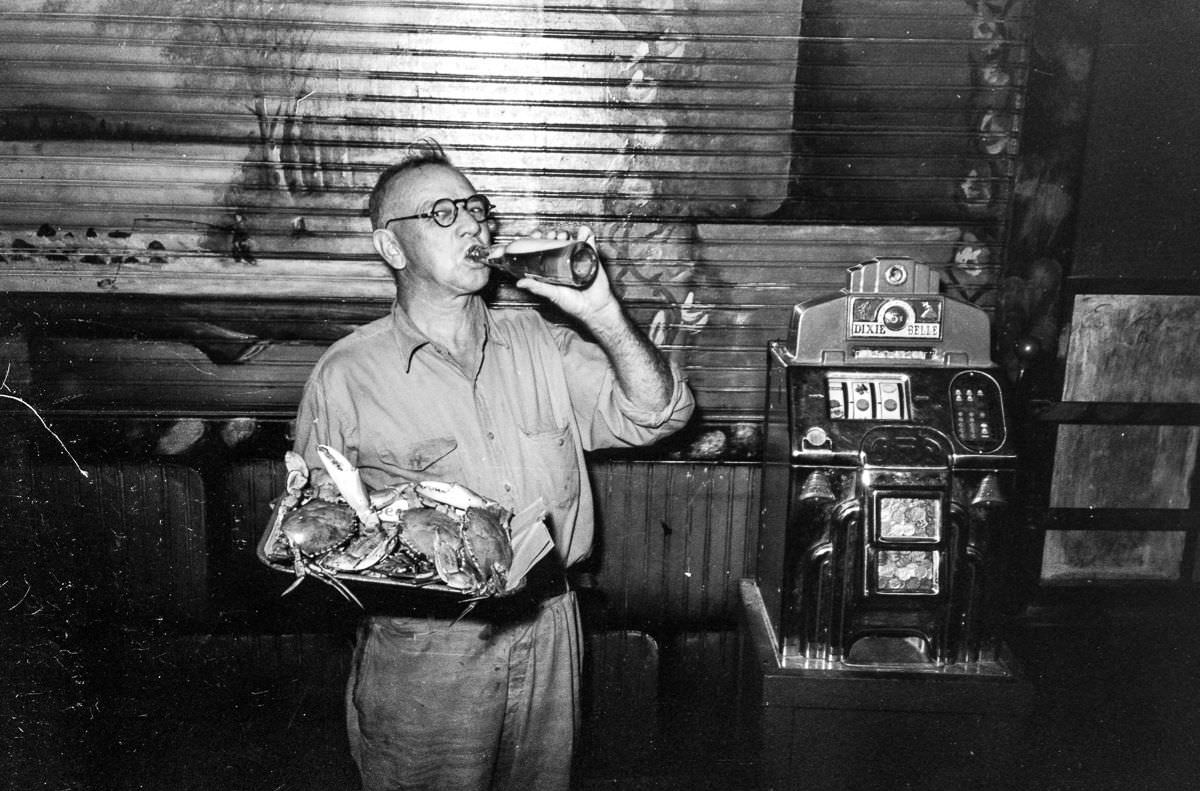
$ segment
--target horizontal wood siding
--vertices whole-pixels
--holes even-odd
[[[764,342],[785,331],[788,305],[842,287],[844,268],[875,254],[912,253],[939,267],[958,294],[992,308],[1002,259],[1026,64],[1026,4],[951,0],[662,0],[656,3],[410,0],[271,2],[264,0],[82,0],[68,4],[13,0],[0,9],[0,276],[7,293],[146,298],[143,309],[153,315],[155,300],[197,299],[188,318],[234,343],[245,328],[225,326],[228,301],[250,301],[271,318],[277,301],[315,299],[313,325],[344,300],[385,310],[393,287],[366,238],[365,200],[378,172],[419,138],[437,138],[497,205],[501,240],[547,225],[587,223],[595,230],[617,289],[655,341],[685,364],[709,420],[757,419]],[[191,330],[172,340],[121,314],[116,332],[79,319],[79,301],[42,302],[14,322],[36,345],[35,382],[52,405],[139,402],[138,377],[160,389],[165,409],[284,409],[294,398],[305,364],[330,333],[277,331],[265,320],[247,345],[319,344],[225,357],[162,345],[165,340],[195,346]],[[500,300],[528,305],[523,295],[502,289]]]

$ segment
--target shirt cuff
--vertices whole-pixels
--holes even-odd
[[[673,381],[673,390],[667,405],[659,410],[650,410],[643,408],[627,397],[615,379],[615,374],[610,370],[607,375],[611,380],[613,404],[627,420],[641,427],[652,429],[660,428],[674,419],[680,423],[685,422],[690,415],[694,404],[693,395],[680,368],[672,361],[670,368]]]

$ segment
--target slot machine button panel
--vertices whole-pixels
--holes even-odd
[[[951,380],[949,387],[949,400],[952,417],[952,428],[959,443],[971,450],[984,453],[994,451],[1004,443],[1006,436],[1006,429],[1002,394],[998,383],[990,376],[980,371],[971,370],[960,373]]]

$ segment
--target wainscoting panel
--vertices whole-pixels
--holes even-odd
[[[586,564],[593,572],[608,616],[637,624],[682,626],[691,624],[734,623],[737,615],[737,580],[752,572],[756,543],[759,494],[759,470],[757,464],[677,462],[601,461],[591,466],[599,523],[598,540],[594,557]]]

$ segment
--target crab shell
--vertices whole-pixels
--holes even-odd
[[[459,579],[458,546],[461,541],[458,519],[432,508],[415,508],[400,513],[400,540],[411,549],[432,561],[440,577],[453,587],[459,587],[451,581],[462,583],[467,581]]]
[[[403,511],[400,521],[400,538],[407,546],[432,560],[439,576],[449,587],[475,594],[491,595],[504,589],[513,553],[507,530],[507,511],[495,505],[482,508],[469,507],[462,516],[454,516],[434,508],[419,508]]]
[[[492,594],[505,590],[507,582],[507,574],[512,562],[512,547],[506,524],[508,513],[497,505],[480,508],[472,507],[467,509],[462,521],[463,549],[474,569],[480,587],[474,592]]]
[[[362,525],[356,536],[343,547],[318,561],[322,567],[335,572],[352,572],[361,571],[373,567],[394,549],[396,542],[396,533],[393,525],[391,530],[379,523],[375,526]]]
[[[281,532],[295,549],[305,555],[314,556],[335,548],[350,538],[356,531],[354,510],[345,504],[313,499],[284,515],[280,528]]]

